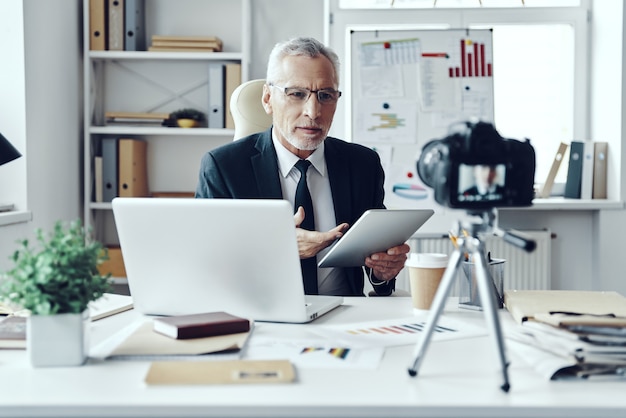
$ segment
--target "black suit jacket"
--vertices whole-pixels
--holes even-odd
[[[271,128],[266,131],[254,134],[217,148],[203,155],[195,197],[200,198],[230,198],[241,199],[264,198],[283,199],[280,182],[277,158],[272,140]],[[325,155],[337,224],[346,222],[351,225],[368,209],[383,208],[384,188],[383,190],[384,174],[377,152],[361,145],[327,137],[325,141]],[[364,280],[363,267],[345,269],[351,291],[348,296],[362,296]],[[388,295],[394,290],[395,280],[374,287],[379,295]]]

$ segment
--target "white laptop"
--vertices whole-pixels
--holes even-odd
[[[116,198],[111,202],[134,308],[145,315],[177,315],[216,311],[223,311],[258,321],[304,323],[312,320],[342,304],[343,297],[305,295],[304,291],[291,205],[286,200],[198,199],[172,198]]]

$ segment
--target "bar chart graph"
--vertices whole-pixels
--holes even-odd
[[[485,47],[485,43],[476,42],[465,38],[460,40],[459,44],[460,50],[460,66],[452,66],[448,69],[449,73],[449,77],[453,78],[464,77],[492,77],[492,63],[486,59]]]

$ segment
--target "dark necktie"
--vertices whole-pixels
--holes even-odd
[[[315,225],[313,207],[311,196],[307,184],[307,178],[306,173],[311,163],[307,160],[299,160],[294,166],[300,171],[301,176],[297,186],[294,206],[296,211],[301,205],[304,209],[305,213],[305,218],[300,227],[304,229],[314,231]],[[300,259],[303,278],[305,294],[318,294],[317,277],[317,266],[316,257],[314,256],[307,259]]]

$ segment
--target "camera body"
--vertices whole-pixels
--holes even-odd
[[[492,124],[484,122],[463,122],[453,126],[450,134],[446,138],[433,140],[424,145],[417,163],[417,172],[423,183],[433,189],[435,201],[444,206],[469,210],[482,210],[497,207],[518,207],[531,206],[534,194],[535,152],[528,139],[522,141],[504,138],[498,133]]]

